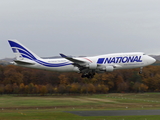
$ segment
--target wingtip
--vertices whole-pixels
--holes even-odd
[[[66,58],[67,56],[61,53],[60,52],[61,57]]]

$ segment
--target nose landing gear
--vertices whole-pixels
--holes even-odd
[[[140,74],[144,73],[143,72],[143,67],[140,67],[139,75]]]

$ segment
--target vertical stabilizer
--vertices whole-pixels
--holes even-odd
[[[11,47],[13,52],[15,55],[17,60],[36,60],[41,59],[41,58],[31,51],[26,47],[16,40],[8,40],[9,43]]]

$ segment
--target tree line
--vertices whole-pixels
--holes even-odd
[[[143,72],[142,74],[139,74],[139,69],[134,69],[116,70],[112,72],[103,73],[99,74],[96,74],[94,78],[90,79],[86,78],[81,78],[81,74],[71,72],[65,73],[56,72],[41,70],[26,68],[10,65],[6,66],[0,66],[0,94],[35,94],[39,95],[52,94],[91,94],[96,93],[98,94],[112,92],[159,92],[160,90],[160,66],[152,66],[144,67]]]

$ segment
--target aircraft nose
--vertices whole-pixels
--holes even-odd
[[[149,58],[148,62],[151,64],[155,63],[156,62],[156,58],[155,60],[154,58],[149,56]]]

